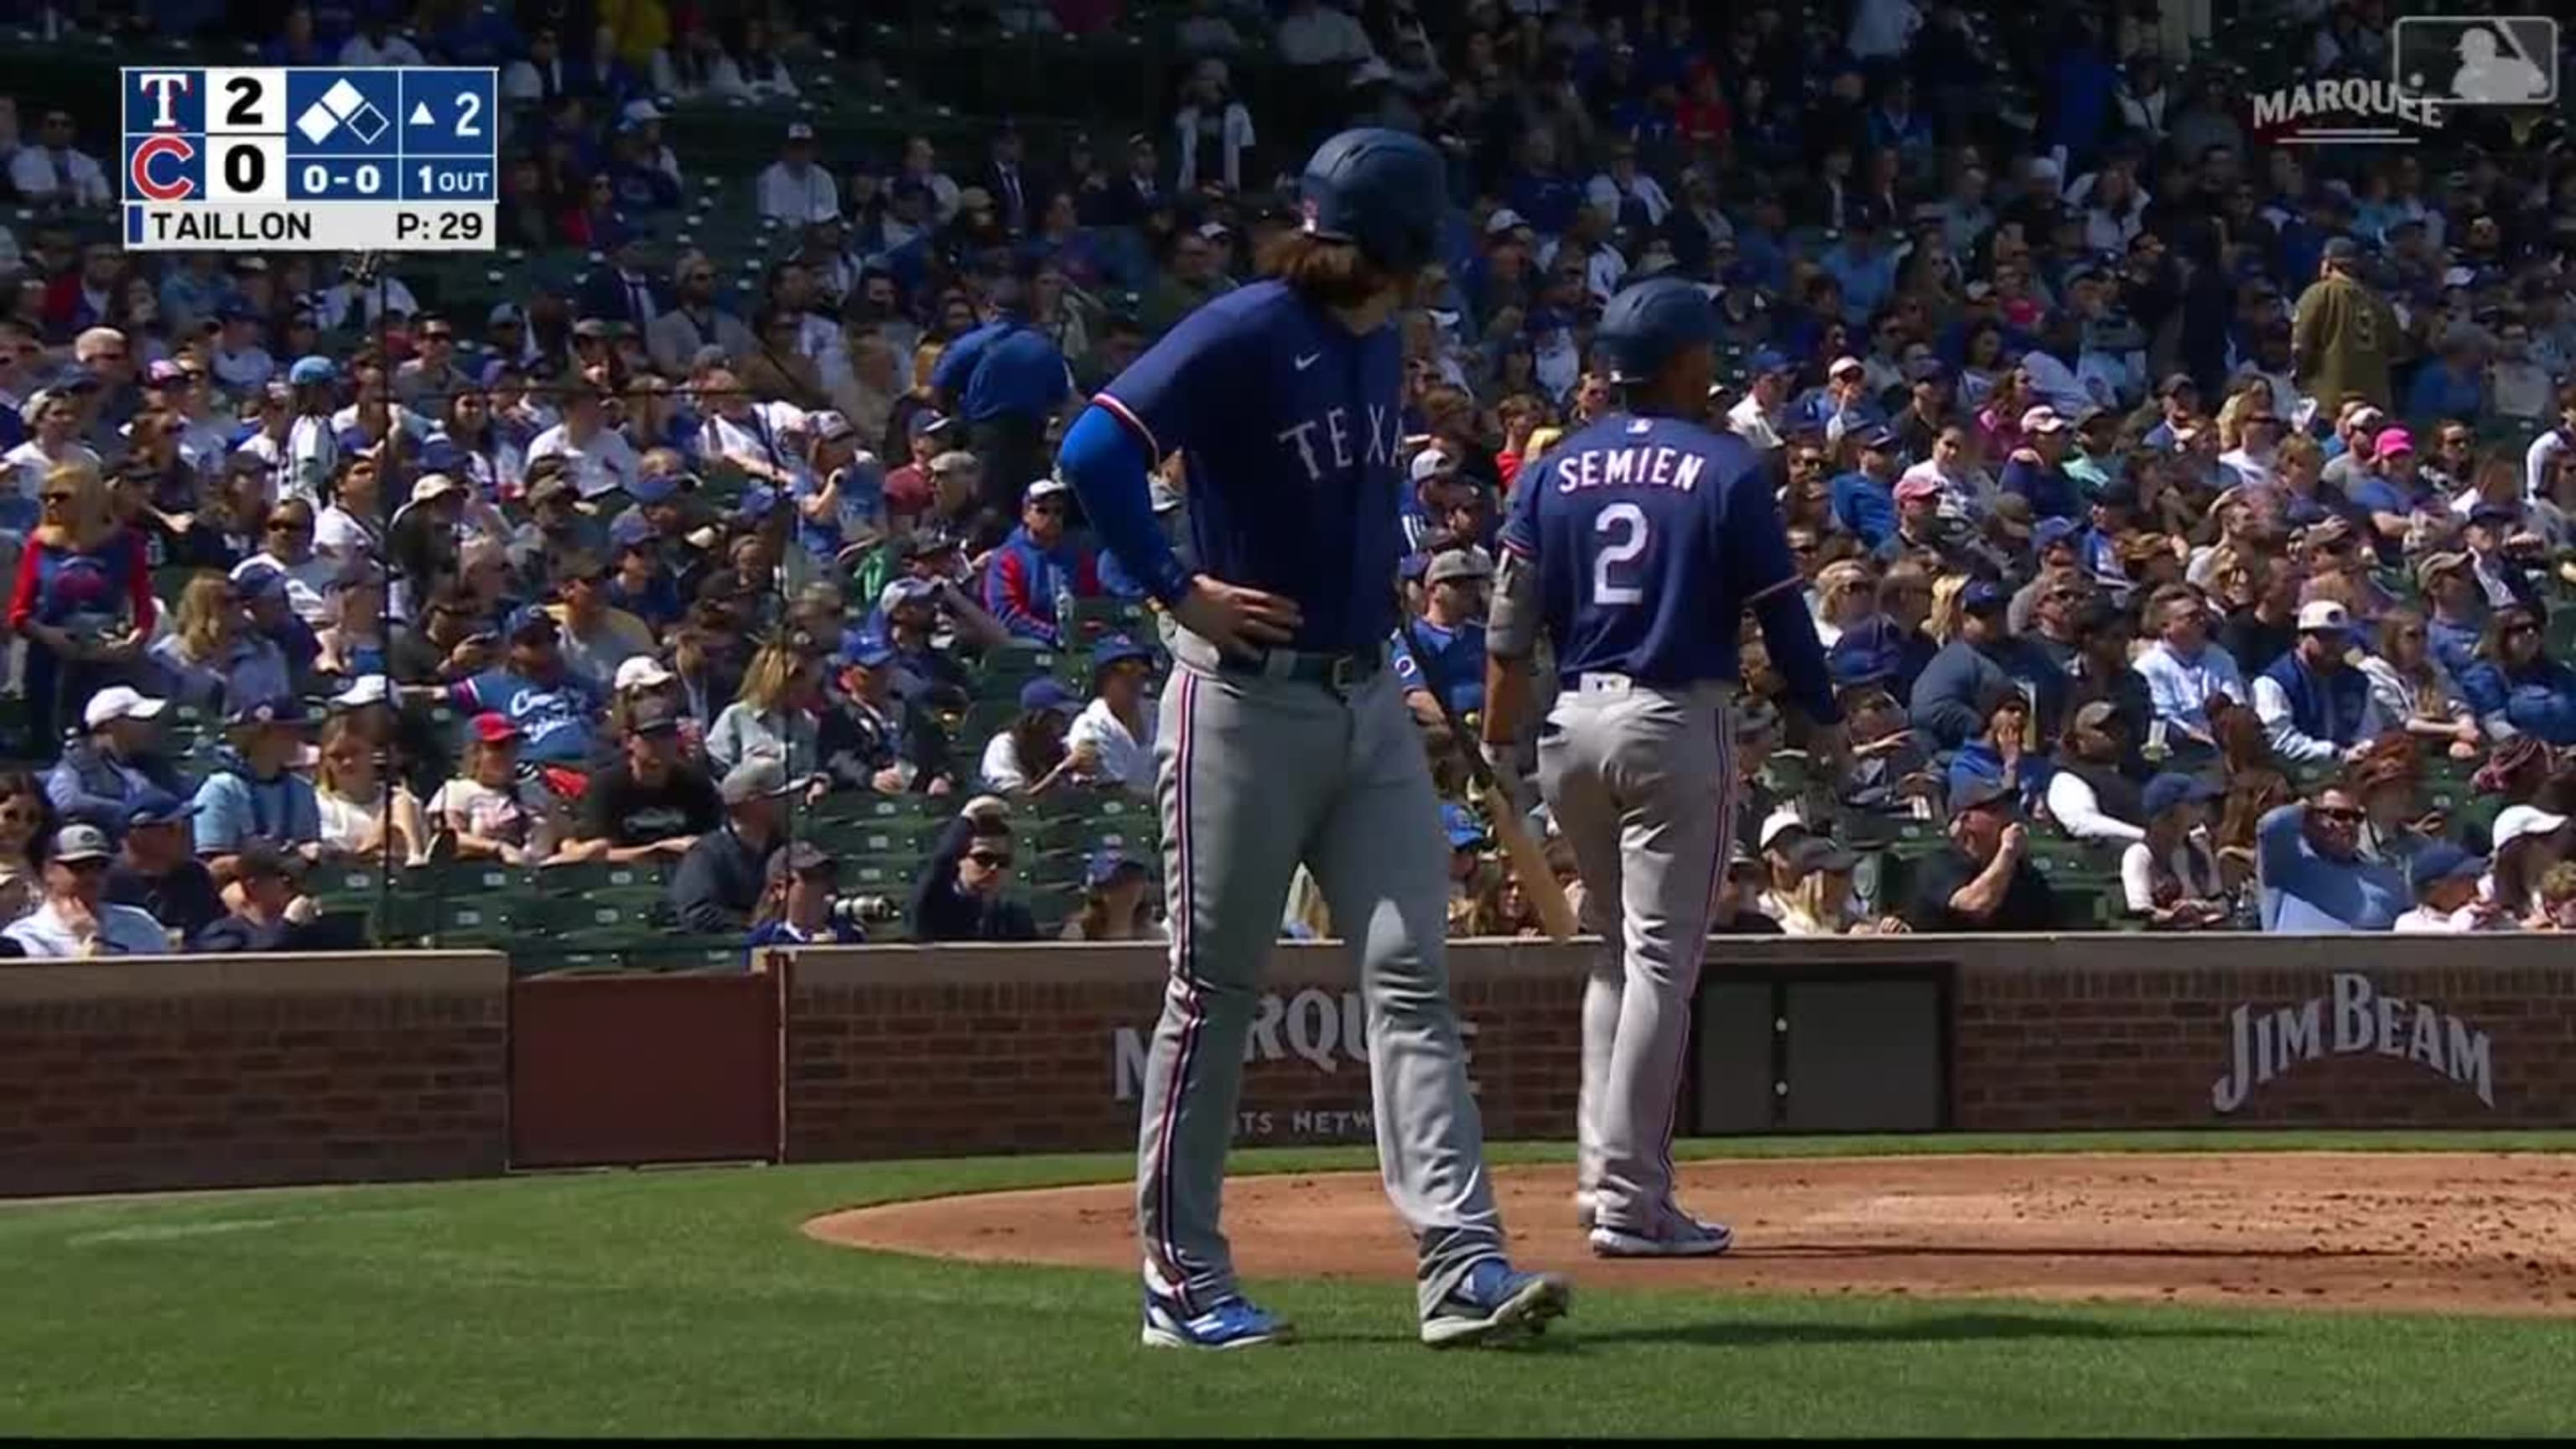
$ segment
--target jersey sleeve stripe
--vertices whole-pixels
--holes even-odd
[[[1499,541],[1502,547],[1507,551],[1523,558],[1535,559],[1536,551],[1533,546],[1518,539],[1507,532],[1500,536]]]
[[[1164,455],[1158,439],[1138,415],[1110,393],[1103,391],[1093,395],[1092,402],[1104,408],[1130,428],[1147,446],[1149,457],[1149,467],[1160,465]]]

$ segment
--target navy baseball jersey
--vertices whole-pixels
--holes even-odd
[[[1221,580],[1286,596],[1301,605],[1304,623],[1289,647],[1317,652],[1370,653],[1380,649],[1396,624],[1394,577],[1404,544],[1398,518],[1405,483],[1399,460],[1400,343],[1392,325],[1355,336],[1330,313],[1278,282],[1265,280],[1223,295],[1191,313],[1092,399],[1131,428],[1145,445],[1150,467],[1175,450],[1185,454],[1192,554],[1196,567]]]
[[[1519,475],[1501,544],[1539,567],[1537,601],[1563,677],[1614,672],[1657,687],[1677,688],[1702,680],[1737,680],[1739,622],[1747,605],[1801,582],[1756,452],[1742,440],[1682,420],[1613,414],[1570,436]]]

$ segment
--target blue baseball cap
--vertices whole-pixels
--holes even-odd
[[[127,800],[126,823],[128,827],[170,824],[186,821],[199,813],[200,806],[158,788],[146,788]]]
[[[1483,827],[1467,809],[1455,803],[1444,803],[1441,808],[1441,816],[1444,832],[1453,850],[1480,847],[1486,837]]]
[[[338,375],[337,365],[329,358],[318,355],[309,355],[295,361],[289,369],[288,381],[295,386],[326,384],[335,381]]]
[[[2034,552],[2044,552],[2053,545],[2070,540],[2080,531],[2079,525],[2072,519],[2053,516],[2042,519],[2034,525],[2032,535]]]
[[[680,491],[680,483],[676,474],[640,474],[624,482],[624,491],[638,503],[657,503],[666,501]]]
[[[894,650],[883,637],[866,631],[854,630],[844,635],[837,654],[838,662],[844,667],[857,667],[871,669],[882,667],[894,658]]]
[[[2142,810],[2151,818],[2187,803],[2206,803],[2222,797],[2225,792],[2215,782],[2196,775],[2168,771],[2155,776],[2144,786]]]
[[[236,728],[278,724],[299,725],[304,722],[304,709],[298,701],[290,697],[281,696],[241,702],[226,716],[227,728]]]
[[[1970,583],[1961,593],[1962,608],[1971,614],[2006,607],[2009,601],[2008,596],[2001,586],[1990,581],[1981,581]]]
[[[1069,712],[1078,702],[1075,695],[1063,684],[1051,676],[1041,676],[1029,681],[1020,691],[1019,704],[1024,712]]]
[[[553,616],[541,605],[529,604],[515,609],[508,615],[503,632],[504,639],[514,640],[541,632],[552,634],[559,633],[559,626]]]
[[[1774,349],[1764,348],[1753,353],[1746,361],[1746,377],[1757,378],[1766,375],[1794,371],[1794,365],[1785,355]]]
[[[1086,888],[1097,889],[1110,883],[1123,873],[1131,871],[1141,876],[1148,873],[1145,863],[1128,855],[1121,845],[1105,844],[1091,852],[1086,861],[1084,879]]]
[[[284,572],[269,564],[260,562],[250,562],[239,568],[230,578],[234,591],[245,600],[274,595],[283,596],[286,592],[287,578]]]
[[[1859,430],[1857,441],[1860,448],[1870,451],[1894,451],[1899,445],[1900,439],[1893,429],[1882,425],[1870,425]]]
[[[1095,645],[1092,658],[1092,667],[1095,677],[1115,665],[1131,661],[1152,661],[1153,651],[1123,635],[1111,635],[1103,638]]]
[[[2520,519],[2519,511],[2494,502],[2482,502],[2472,509],[2466,520],[2469,524],[2482,526],[2511,525]]]
[[[1828,651],[1827,659],[1830,681],[1837,690],[1884,684],[1896,674],[1894,661],[1885,651],[1868,647],[1847,647],[1848,634]]]
[[[2483,873],[2488,865],[2484,859],[2449,841],[2435,841],[2417,852],[2409,862],[2408,871],[2411,888],[2419,895],[2433,886],[2452,879],[2471,878]]]
[[[1658,277],[1622,290],[1608,304],[1595,331],[1594,348],[1608,361],[1611,382],[1634,383],[1649,381],[1675,359],[1699,347],[1714,345],[1719,331],[1714,307],[1697,285],[1678,278]]]

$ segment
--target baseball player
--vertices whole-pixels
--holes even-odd
[[[1303,175],[1304,225],[1264,253],[1266,279],[1217,298],[1190,315],[1093,398],[1066,436],[1059,462],[1112,556],[1159,601],[1175,671],[1162,697],[1157,756],[1172,929],[1172,974],[1144,1079],[1137,1191],[1145,1280],[1144,1343],[1225,1350],[1282,1340],[1288,1327],[1241,1296],[1218,1217],[1260,967],[1272,951],[1292,874],[1307,866],[1359,958],[1379,1151],[1388,1195],[1418,1240],[1420,1337],[1434,1346],[1518,1337],[1566,1310],[1571,1290],[1558,1277],[1514,1271],[1506,1260],[1443,961],[1446,850],[1427,763],[1388,657],[1401,552],[1400,345],[1392,321],[1432,251],[1446,203],[1442,159],[1420,138],[1379,128],[1338,134],[1316,152]],[[1175,450],[1186,455],[1190,572],[1150,513],[1147,472]]]
[[[1822,726],[1840,723],[1822,650],[1756,449],[1699,424],[1714,369],[1715,310],[1694,284],[1663,277],[1623,290],[1606,308],[1594,340],[1624,398],[1616,410],[1563,440],[1523,473],[1507,523],[1489,642],[1485,753],[1505,781],[1531,686],[1526,665],[1542,631],[1552,642],[1561,691],[1538,737],[1539,785],[1585,880],[1587,926],[1603,936],[1584,1004],[1577,1209],[1597,1256],[1708,1256],[1727,1250],[1731,1230],[1693,1218],[1675,1203],[1670,1147],[1695,988],[1728,851],[1740,618],[1750,608],[1795,700]]]

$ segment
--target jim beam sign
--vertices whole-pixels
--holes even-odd
[[[2241,1003],[2230,1014],[2232,1066],[2211,1088],[2212,1105],[2220,1115],[2235,1112],[2259,1088],[2305,1063],[2331,1056],[2377,1055],[2407,1061],[2471,1089],[2489,1109],[2495,1104],[2490,1036],[2430,1003],[2381,993],[2361,973],[2337,972],[2331,979],[2329,994],[2292,1006],[2267,1008]]]

